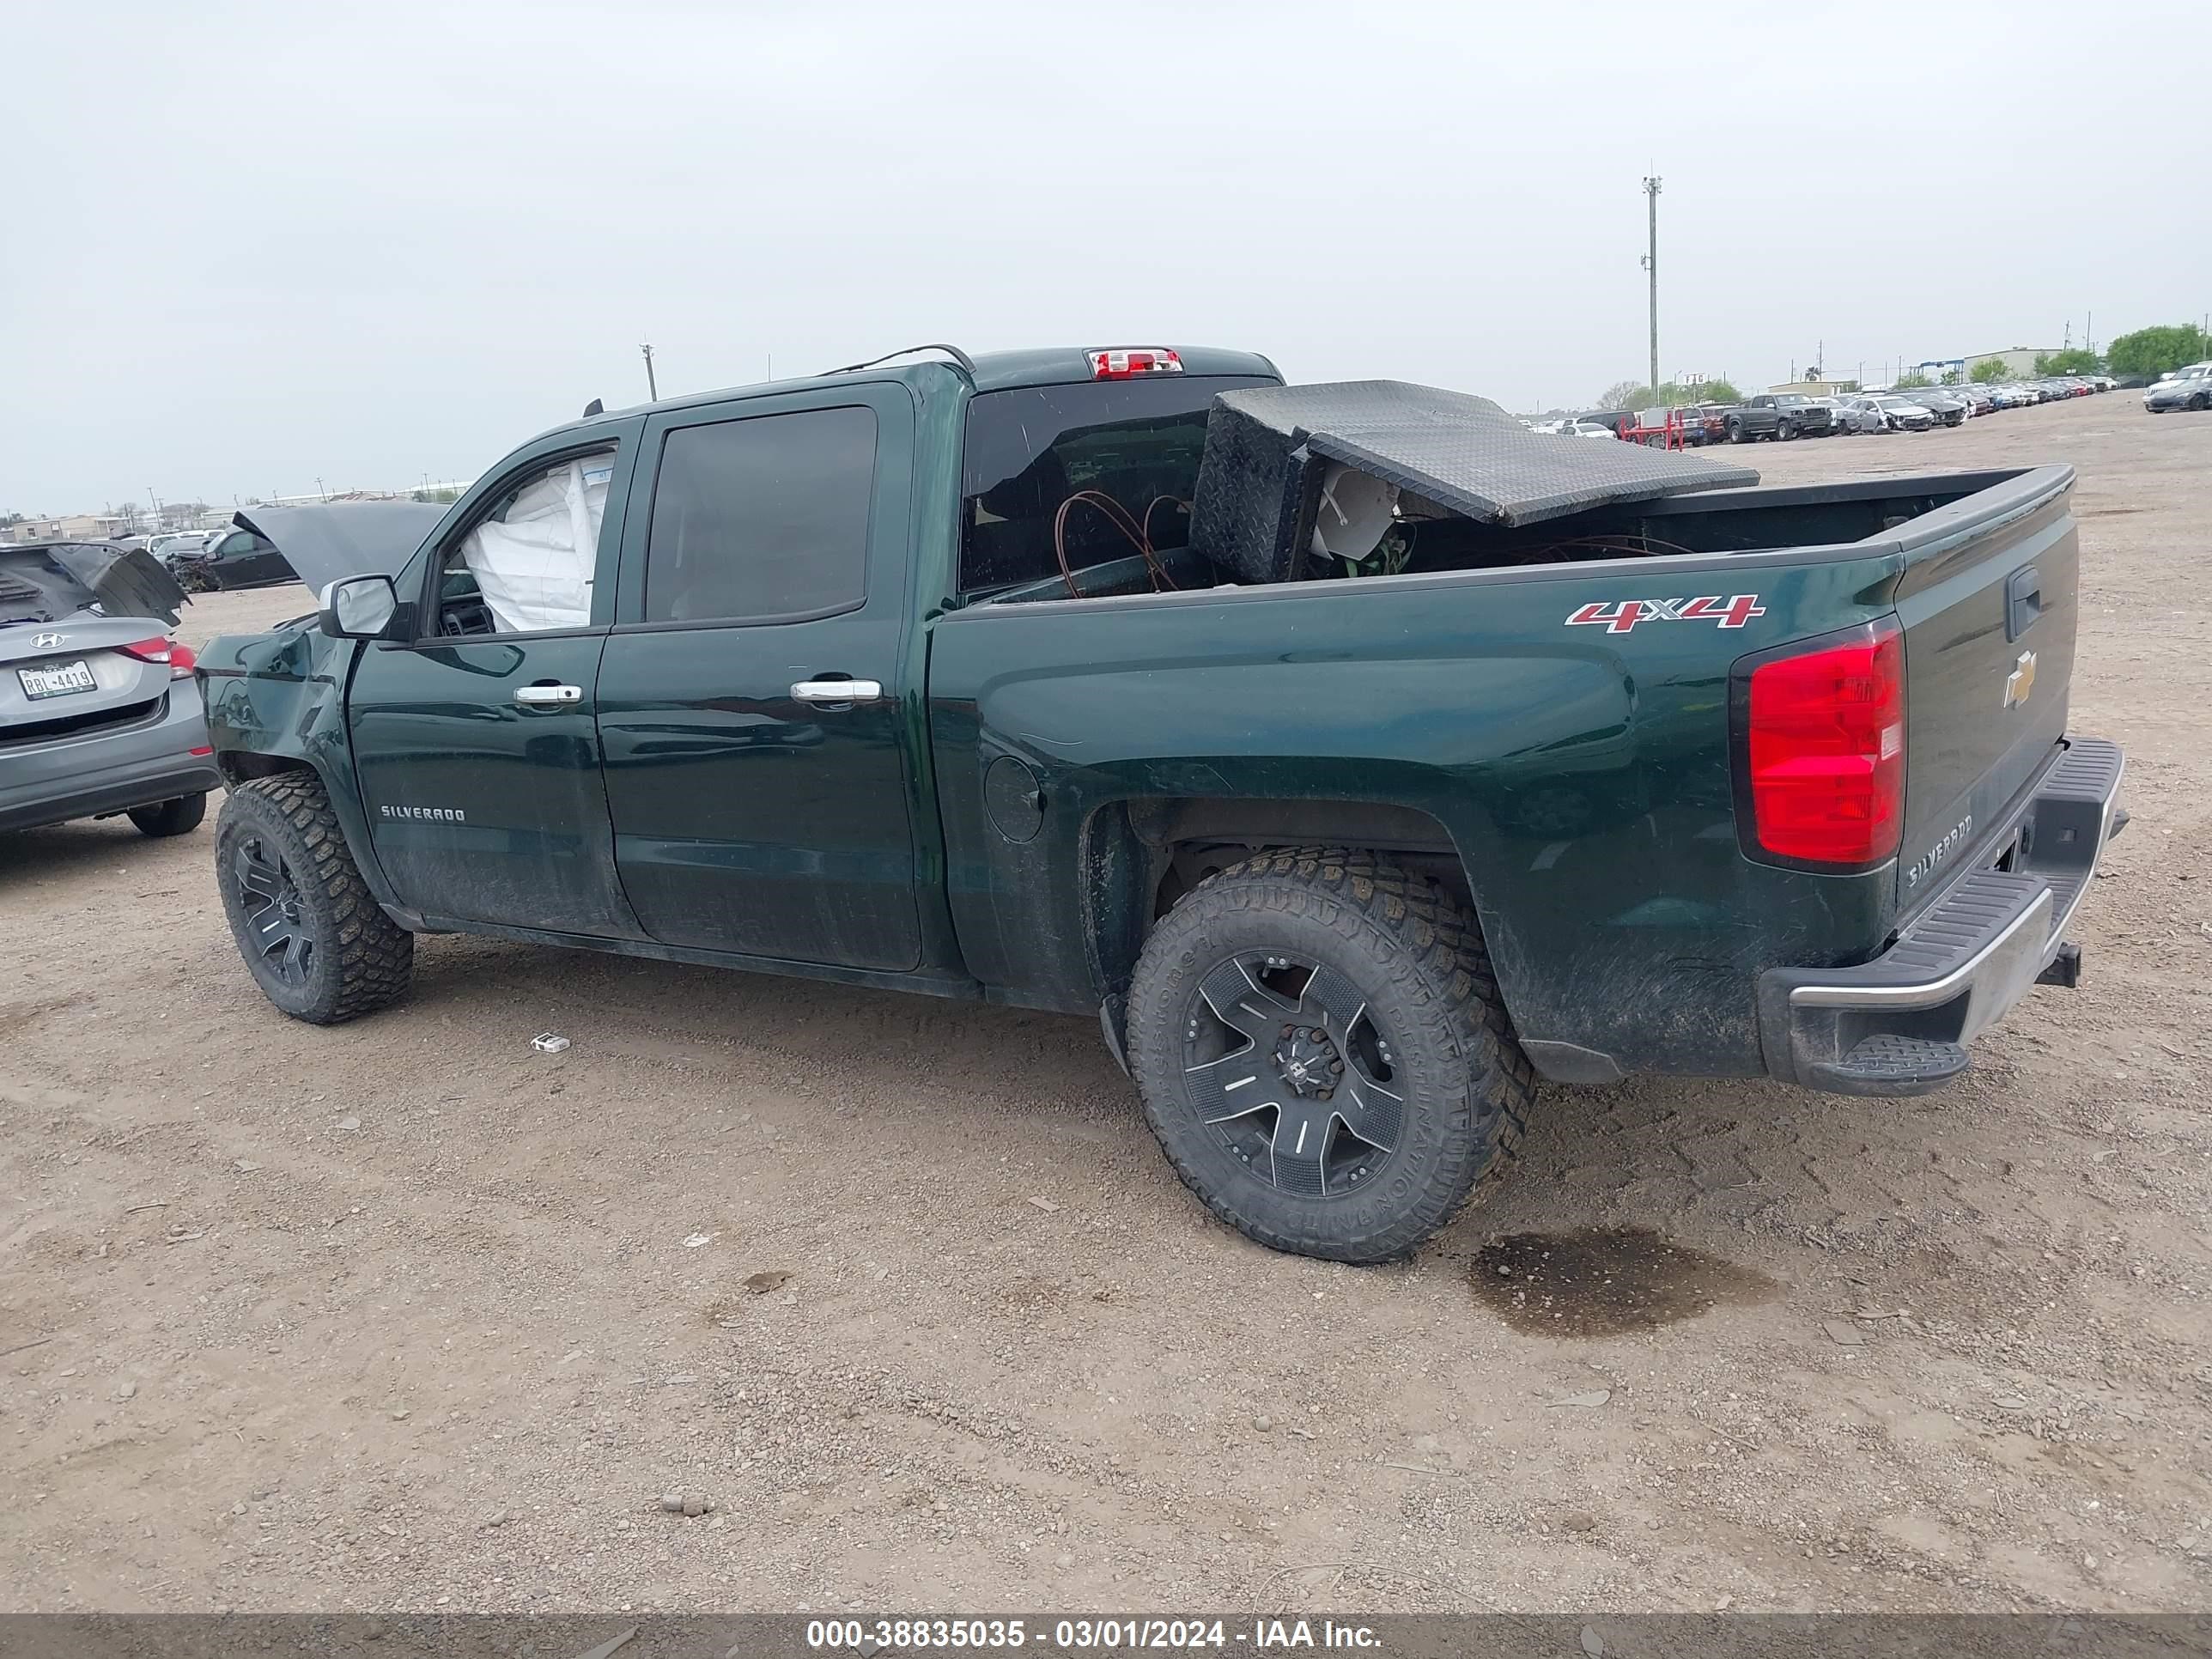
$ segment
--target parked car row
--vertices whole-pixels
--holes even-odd
[[[2004,410],[2111,390],[2115,382],[2105,376],[2058,377],[2020,383],[1957,385],[1882,390],[1831,396],[1778,392],[1756,395],[1737,404],[1705,404],[1643,412],[1643,430],[1676,426],[1686,446],[1933,429]],[[2146,405],[2154,408],[2205,408],[2212,400],[2212,378],[2203,378],[2190,386],[2161,384],[2146,393]],[[1563,430],[1577,422],[1559,422],[1535,430]],[[2179,374],[2203,374],[2211,365],[2196,365]]]
[[[2144,407],[2152,414],[2179,410],[2203,411],[2212,407],[2212,360],[2188,365],[2163,376],[2143,392]]]

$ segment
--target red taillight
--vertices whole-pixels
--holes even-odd
[[[1900,842],[1905,772],[1905,696],[1902,632],[1893,619],[1869,628],[1846,641],[1758,664],[1748,677],[1747,759],[1754,838],[1759,848],[1779,857],[1842,866],[1864,866],[1892,857]]]
[[[1127,378],[1152,374],[1183,372],[1178,354],[1169,348],[1121,349],[1091,350],[1086,355],[1097,380]]]
[[[156,637],[131,642],[114,647],[125,654],[146,663],[169,665],[173,678],[190,677],[196,664],[196,657],[190,647],[163,637]]]

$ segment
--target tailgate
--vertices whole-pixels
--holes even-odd
[[[1896,602],[1905,635],[1906,680],[1906,781],[1904,834],[1898,862],[1899,903],[1909,914],[1940,884],[1936,874],[1952,869],[2000,819],[2002,807],[2027,785],[2065,732],[2075,639],[2079,538],[2067,507],[2074,475],[2069,466],[2033,468],[1900,526],[1896,535],[1906,561]]]

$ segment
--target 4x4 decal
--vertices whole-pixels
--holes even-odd
[[[1565,620],[1569,626],[1601,626],[1613,633],[1627,633],[1642,622],[1696,620],[1717,622],[1721,629],[1741,629],[1752,618],[1766,614],[1755,595],[1743,594],[1723,599],[1718,596],[1596,602],[1583,605]]]

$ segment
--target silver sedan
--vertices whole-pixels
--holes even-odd
[[[0,830],[34,828],[77,818],[125,815],[149,836],[182,835],[201,823],[207,793],[220,786],[189,650],[169,637],[185,594],[150,553],[108,544],[56,543],[0,548],[0,741],[7,763],[0,775]]]

